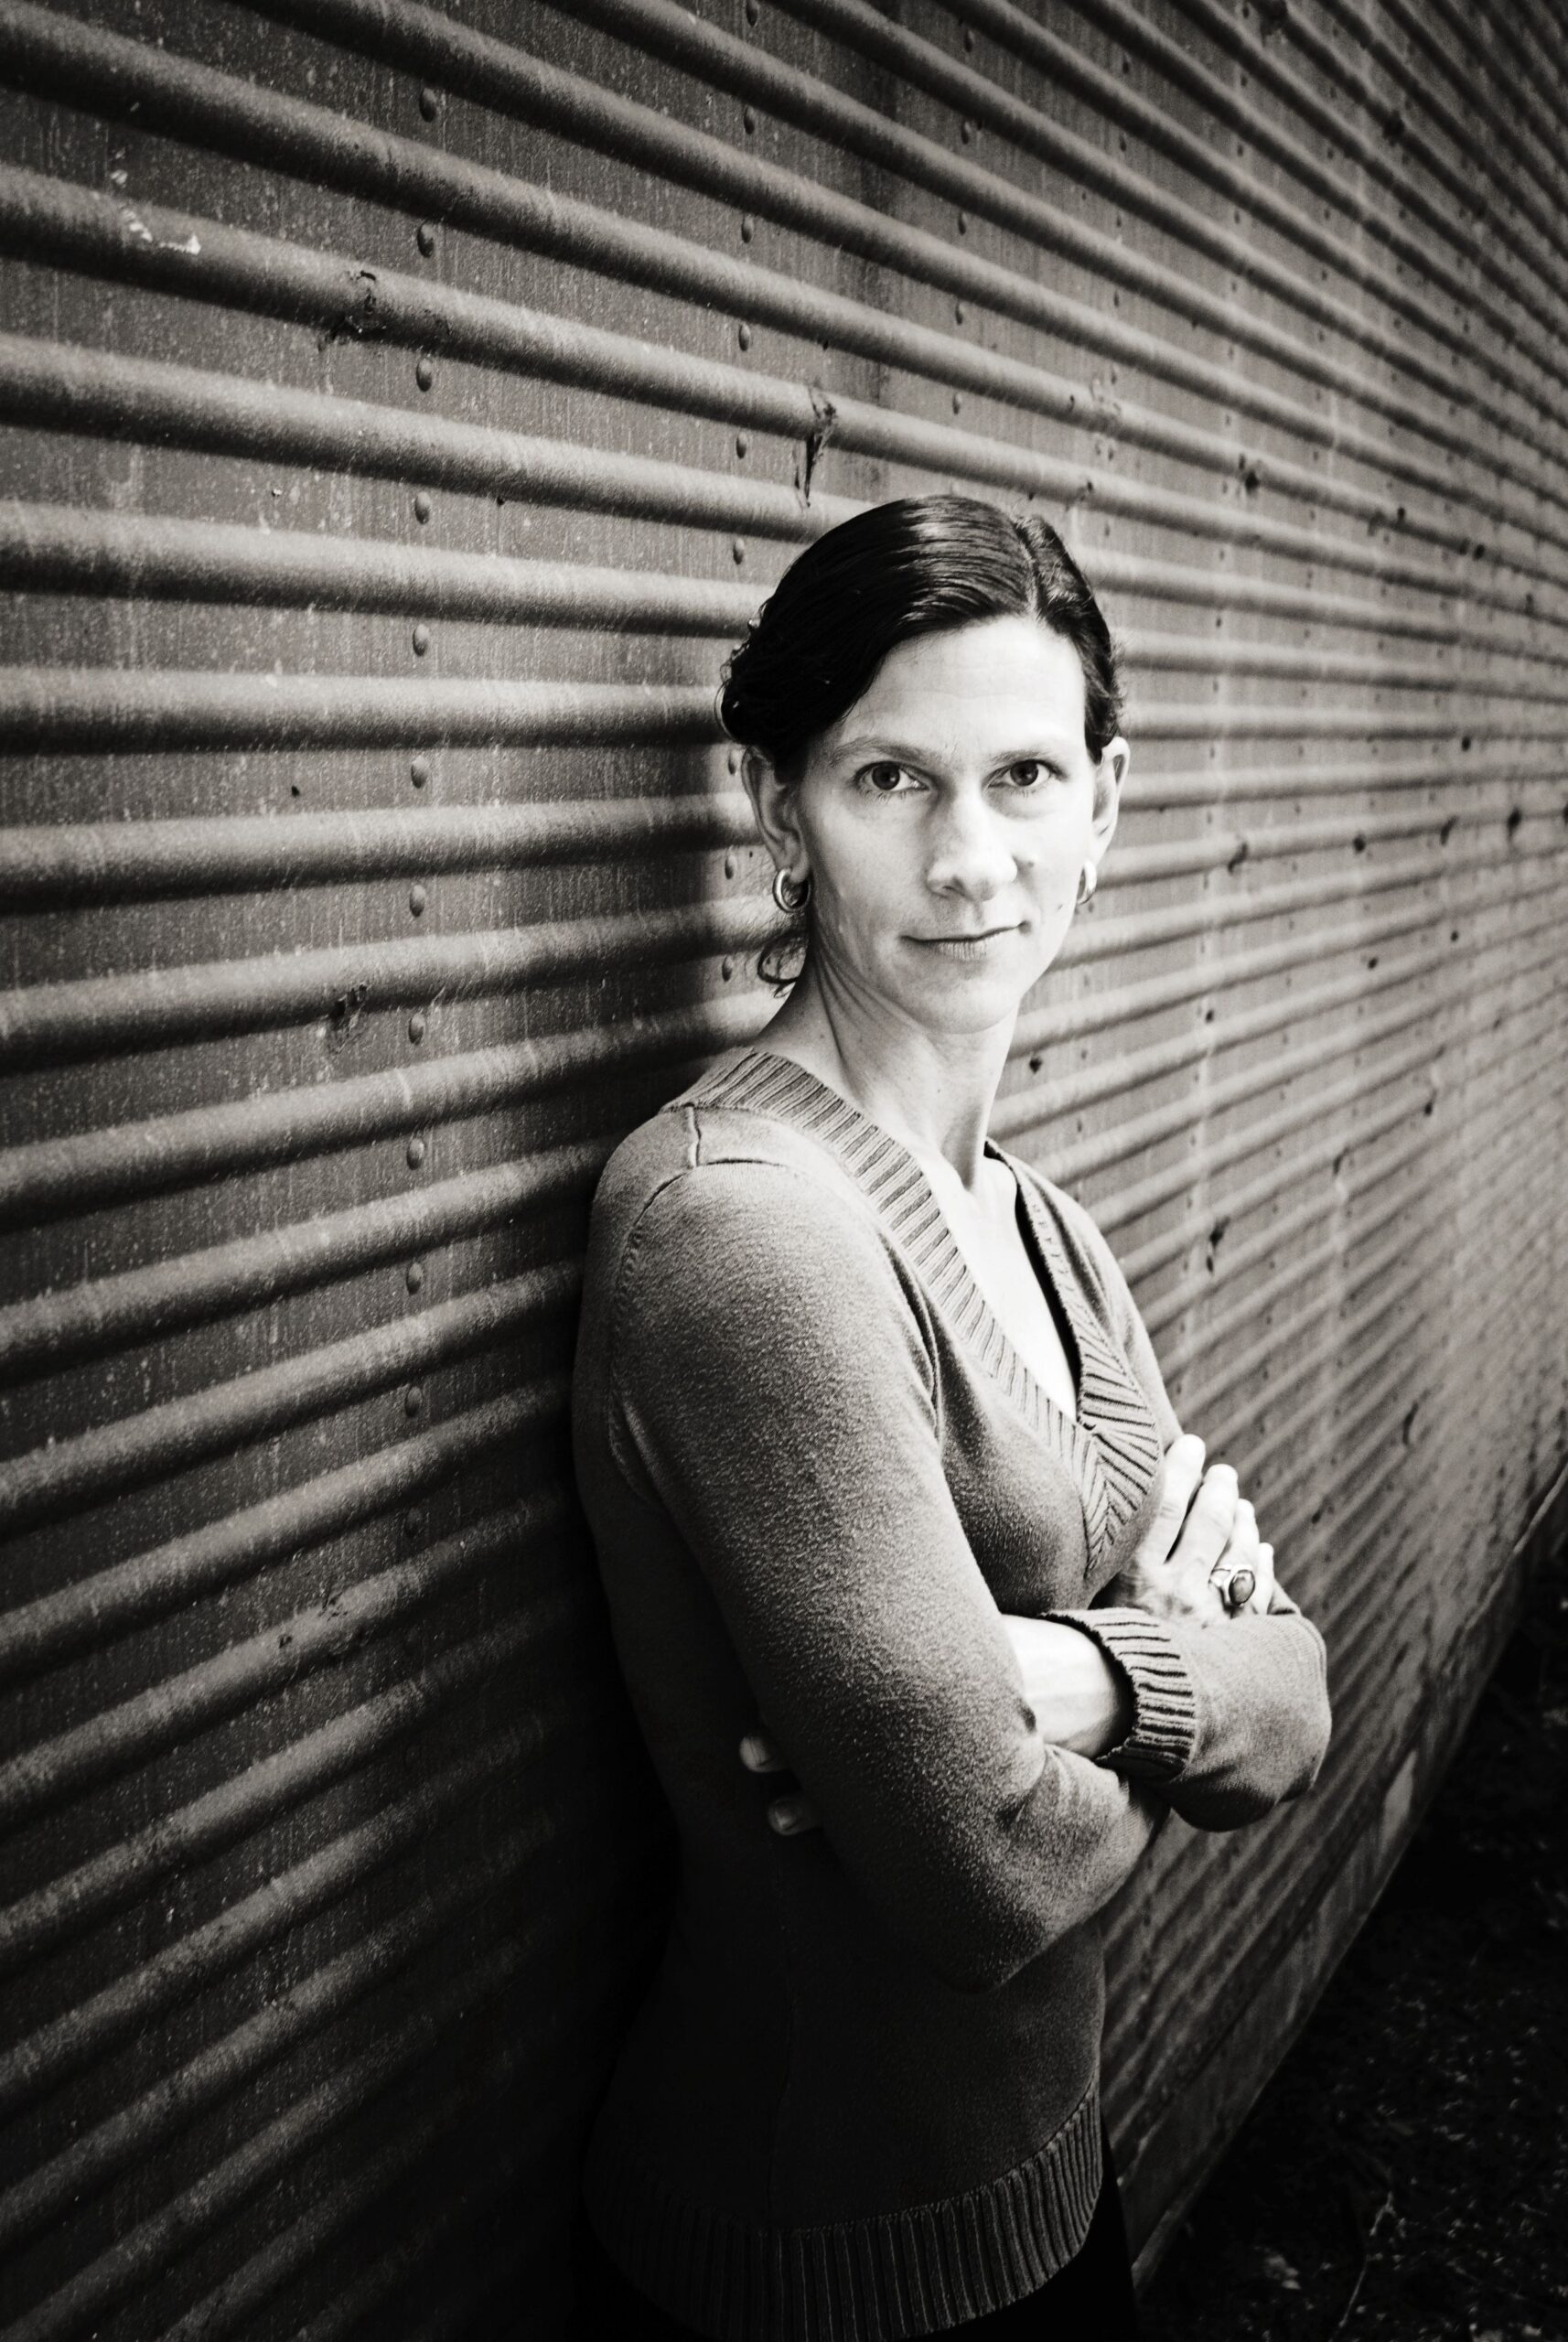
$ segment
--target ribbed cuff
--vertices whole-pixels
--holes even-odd
[[[1197,1715],[1194,1688],[1179,1649],[1158,1617],[1133,1606],[1048,1612],[1043,1616],[1078,1628],[1090,1637],[1127,1679],[1133,1693],[1134,1711],[1131,1733],[1098,1759],[1133,1778],[1164,1783],[1179,1778],[1190,1759],[1197,1737]]]

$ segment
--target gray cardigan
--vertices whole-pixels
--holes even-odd
[[[1202,1827],[1234,1827],[1312,1785],[1329,1732],[1323,1641],[1281,1589],[1270,1612],[1202,1628],[1095,1603],[1153,1512],[1161,1452],[1179,1433],[1147,1335],[1109,1249],[1082,1208],[1015,1160],[1031,1252],[1071,1329],[1078,1413],[1067,1416],[1034,1380],[972,1281],[917,1162],[887,1133],[787,1058],[734,1052],[617,1150],[596,1199],[575,1395],[575,1456],[626,1680],[680,1836],[679,1897],[665,1960],[623,2051],[590,2146],[586,2200],[600,2239],[632,2283],[675,2317],[722,2342],[857,2342],[944,2330],[1036,2290],[1082,2242],[1101,2176],[1097,2072],[1104,1985],[1095,1914],[1137,1864],[1168,1807]],[[1132,1686],[1130,1736],[1097,1761],[1045,1742],[1027,1706],[1001,1610],[1063,1617],[1097,1638]],[[781,1746],[823,1827],[781,1839],[766,1823],[770,1786],[742,1769],[736,1744],[760,1720]]]

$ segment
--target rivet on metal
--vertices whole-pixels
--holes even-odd
[[[408,899],[410,911],[416,918],[424,915],[427,903],[427,896],[425,888],[422,885],[416,884],[411,887]]]
[[[755,27],[759,17],[759,0],[746,0],[745,15],[746,23]]]
[[[416,493],[413,501],[413,510],[416,521],[422,524],[428,522],[432,510],[432,504],[430,497],[427,492],[422,490]]]
[[[410,1168],[419,1168],[425,1159],[426,1143],[423,1136],[416,1134],[409,1139],[405,1152],[406,1160]]]
[[[416,1293],[421,1290],[425,1279],[425,1273],[423,1263],[416,1260],[410,1262],[405,1272],[405,1284],[409,1293]]]
[[[432,87],[427,85],[420,91],[418,104],[421,114],[427,121],[435,120],[439,110],[440,102],[438,92]]]
[[[748,453],[749,441],[745,434],[737,434],[735,442],[735,447],[736,457],[744,459]]]
[[[754,107],[747,105],[743,110],[743,123],[746,132],[750,134],[756,132],[757,117]]]
[[[428,356],[422,355],[416,362],[415,378],[418,388],[423,392],[427,392],[431,389],[434,379],[434,365]]]
[[[413,1509],[405,1516],[404,1524],[405,1533],[410,1540],[417,1539],[421,1534],[424,1527],[424,1515],[417,1508]]]
[[[729,981],[733,976],[736,963],[733,956],[727,954],[724,959],[721,965],[721,974],[724,981]]]
[[[738,747],[732,746],[727,752],[727,762],[729,773],[734,774],[738,771],[741,759],[741,753]]]
[[[737,565],[743,564],[746,556],[746,546],[743,539],[736,537],[732,543],[732,558]]]
[[[737,335],[738,344],[742,350],[747,350],[751,347],[752,332],[749,324],[744,322],[738,327]]]
[[[420,252],[427,257],[434,252],[436,239],[435,227],[430,222],[421,222],[416,232],[416,241]]]
[[[422,1042],[427,1030],[427,1020],[424,1012],[416,1011],[409,1017],[407,1030],[410,1042],[416,1045]]]
[[[422,1389],[415,1385],[410,1387],[404,1394],[404,1413],[411,1418],[416,1416],[422,1412],[424,1404],[424,1396]]]
[[[413,786],[417,789],[422,789],[427,785],[432,776],[431,761],[425,757],[421,755],[413,757],[411,762],[410,776]]]
[[[958,232],[961,235],[966,233],[968,225],[967,215],[961,211],[958,214],[957,220]]]
[[[733,880],[736,874],[736,857],[732,850],[725,854],[724,861],[724,874],[726,879]]]
[[[755,231],[755,221],[750,214],[742,217],[740,231],[743,242],[748,243],[752,241]]]
[[[955,321],[961,324],[965,321],[965,314],[964,304],[959,300],[955,305]]]
[[[427,625],[423,622],[417,622],[412,631],[412,646],[416,656],[423,656],[427,652],[430,643],[430,632]]]

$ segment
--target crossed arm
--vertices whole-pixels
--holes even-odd
[[[1195,1681],[1198,1713],[1191,1749],[1178,1772],[1155,1783],[1155,1795],[1198,1826],[1224,1829],[1255,1818],[1312,1784],[1320,1767],[1329,1727],[1322,1639],[1274,1580],[1273,1547],[1259,1540],[1255,1515],[1227,1464],[1204,1468],[1203,1443],[1180,1434],[1166,1451],[1161,1499],[1150,1529],[1110,1589],[1112,1604],[1064,1617],[1002,1615],[1036,1724],[1046,1740],[1080,1756],[1149,1775],[1152,1767],[1138,1762],[1139,1661],[1175,1658]],[[768,1804],[769,1824],[784,1835],[813,1828],[818,1820],[808,1798],[788,1790]],[[741,1762],[756,1773],[782,1772],[785,1760],[765,1733],[752,1732],[741,1742]],[[1234,1614],[1227,1607],[1216,1580],[1244,1567],[1253,1573],[1254,1592]],[[1128,1631],[1125,1610],[1142,1611],[1160,1626]],[[1273,1621],[1294,1621],[1282,1634]]]
[[[1183,1790],[1200,1799],[1216,1763],[1219,1794],[1257,1802],[1236,1717],[1248,1701],[1244,1680],[1219,1697],[1201,1689],[1177,1633],[1215,1638],[1286,1627],[1274,1614],[1187,1628],[1131,1604],[1036,1620],[1003,1618],[971,1550],[942,1469],[931,1344],[920,1298],[866,1229],[861,1209],[792,1169],[754,1162],[692,1165],[649,1202],[626,1248],[615,1310],[611,1443],[625,1480],[673,1523],[706,1578],[757,1704],[765,1741],[788,1764],[840,1861],[891,1928],[961,1990],[996,1986],[1105,1903],[1127,1877]]]

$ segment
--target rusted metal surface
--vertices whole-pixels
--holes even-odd
[[[767,876],[713,713],[719,657],[800,543],[870,500],[950,481],[1047,510],[1099,582],[1130,665],[1133,780],[1100,893],[1020,1026],[996,1131],[1090,1202],[1134,1281],[1183,1418],[1239,1466],[1295,1591],[1330,1635],[1338,1732],[1317,1797],[1232,1841],[1173,1830],[1112,1918],[1107,2080],[1135,2239],[1150,2260],[1387,1873],[1494,1645],[1531,1525],[1568,1462],[1568,1053],[1561,1011],[1568,914],[1568,445],[1561,424],[1568,274],[1560,38],[1535,12],[1325,0],[1246,15],[1209,0],[869,5],[869,0],[585,0],[520,13],[498,1],[0,2],[0,581],[10,621],[0,682],[0,838],[5,1593],[0,2247],[5,2342],[553,2334],[575,2145],[658,1918],[659,1824],[627,1727],[566,1478],[562,1422],[586,1195],[608,1148],[703,1056],[759,1029]]]

